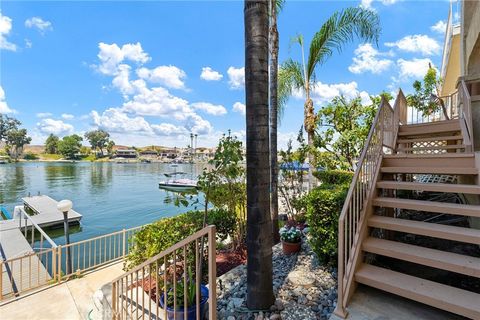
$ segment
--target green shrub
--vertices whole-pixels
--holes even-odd
[[[318,179],[323,183],[328,184],[341,184],[348,183],[348,184],[352,181],[353,175],[354,173],[350,171],[334,170],[327,170],[325,171],[318,171],[314,172],[314,176]]]
[[[129,253],[126,258],[124,269],[129,270],[161,252],[194,233],[202,228],[204,215],[204,211],[190,211],[174,217],[162,219],[144,227],[138,232],[134,236],[131,240],[132,246]],[[208,212],[207,224],[212,225],[216,225],[217,233],[217,237],[222,240],[226,239],[228,235],[232,235],[235,228],[235,216],[229,214],[226,210],[213,209]]]
[[[40,158],[35,154],[30,152],[28,153],[27,153],[22,157],[26,160],[37,160]]]
[[[217,238],[222,241],[226,240],[228,236],[233,237],[234,233],[236,229],[236,214],[223,209],[213,209],[208,211],[208,225],[216,225],[216,230]]]
[[[309,228],[310,237],[309,241],[312,248],[322,262],[327,263],[336,263],[338,248],[338,221],[349,187],[350,182],[352,177],[352,173],[340,171],[325,171],[321,173],[322,181],[322,185],[312,190],[301,199],[300,203],[303,207]],[[328,183],[326,181],[331,182],[336,181],[337,183]]]

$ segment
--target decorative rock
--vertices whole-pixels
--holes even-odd
[[[290,283],[295,286],[300,286],[308,288],[313,286],[315,282],[315,278],[313,278],[311,274],[308,274],[302,270],[298,270],[300,271],[294,271],[290,272],[287,278]]]
[[[302,245],[302,251],[298,254],[288,256],[283,254],[280,245],[274,246],[272,259],[273,265],[273,287],[276,298],[275,303],[265,312],[248,312],[245,306],[247,290],[246,275],[247,271],[244,265],[235,268],[217,279],[218,315],[219,319],[234,320],[251,320],[312,319],[328,320],[336,305],[337,294],[336,287],[336,269],[322,266],[310,248],[306,240]]]

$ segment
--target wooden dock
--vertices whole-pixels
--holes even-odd
[[[0,222],[0,256],[3,261],[1,270],[2,292],[2,296],[6,296],[27,290],[32,287],[39,286],[48,282],[51,278],[51,276],[40,259],[49,259],[45,256],[51,253],[35,253],[34,251],[24,236],[18,226],[18,220],[6,220]]]
[[[33,244],[33,238],[30,239],[31,243],[25,237],[25,230],[38,232],[39,231],[52,242],[51,246],[56,246],[41,228],[47,227],[62,226],[64,221],[63,213],[57,210],[57,201],[45,195],[38,196],[28,197],[23,198],[24,207],[16,208],[13,219],[0,221],[0,247],[1,273],[0,283],[1,291],[0,298],[17,294],[40,286],[50,281],[52,277],[48,270],[52,263],[54,256],[52,249],[48,247],[35,250],[31,247]],[[69,223],[78,223],[83,216],[77,212],[71,209],[68,213],[68,219]]]
[[[57,206],[58,202],[48,196],[44,195],[36,196],[21,198],[25,206],[31,209],[35,213],[32,215],[30,215],[32,219],[38,226],[43,227],[49,227],[63,224],[63,214],[57,210]],[[69,223],[76,222],[78,223],[81,219],[82,215],[72,209],[68,213],[68,219]]]

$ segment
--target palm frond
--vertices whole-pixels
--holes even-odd
[[[277,15],[283,10],[285,2],[285,0],[275,0],[276,8],[276,13]]]
[[[378,43],[378,39],[381,32],[380,21],[378,16],[374,11],[358,7],[351,7],[335,13],[323,24],[321,28],[314,36],[311,43],[307,66],[307,75],[309,79],[314,73],[316,65],[324,63],[332,54],[334,50],[341,52],[343,46],[357,38],[366,42],[373,42]]]
[[[290,42],[289,45],[292,46],[294,44],[299,44],[302,48],[304,40],[304,39],[302,34],[298,33],[296,35],[290,38]]]
[[[278,73],[278,87],[277,91],[278,97],[278,116],[279,122],[283,115],[286,104],[288,101],[289,97],[293,94],[294,90],[304,90],[304,77],[303,77],[301,64],[290,59],[281,64]]]

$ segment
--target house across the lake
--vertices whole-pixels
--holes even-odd
[[[133,149],[118,149],[120,150],[116,150],[115,155],[118,158],[131,158],[129,159],[137,158],[137,151]]]

